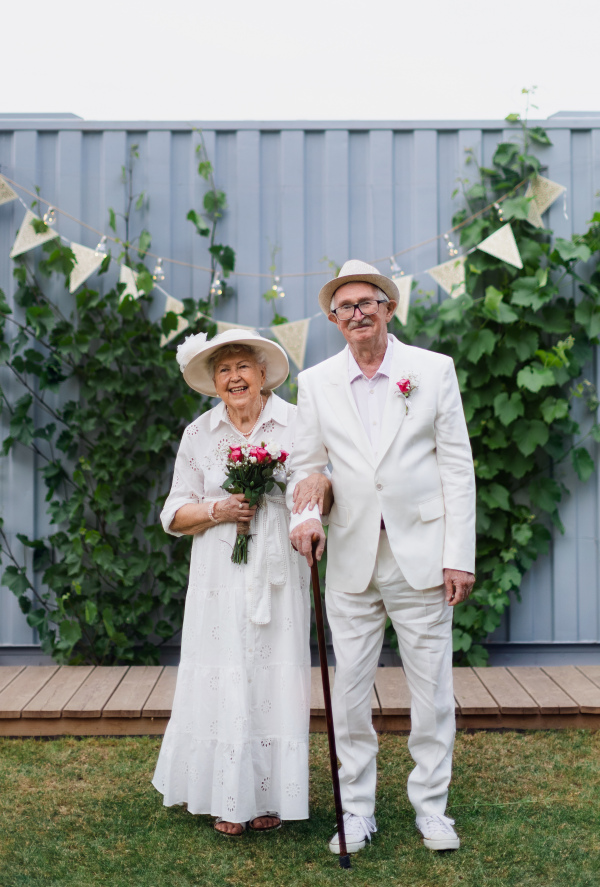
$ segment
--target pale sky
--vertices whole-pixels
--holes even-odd
[[[143,3],[126,0],[54,0],[29,0],[3,4],[0,74],[3,85],[0,112],[71,112],[90,120],[334,120],[498,119],[522,108],[521,88],[538,86],[533,115],[541,119],[561,110],[600,111],[598,62],[599,0],[380,0],[212,0],[147,0]]]

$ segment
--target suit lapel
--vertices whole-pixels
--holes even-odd
[[[403,353],[404,349],[402,343],[395,339],[389,380],[382,425],[382,430],[377,463],[381,462],[392,443],[399,433],[406,414],[405,402],[397,393],[396,383],[407,369],[403,364],[404,357]]]
[[[348,367],[348,345],[344,350],[340,353],[330,371],[329,378],[323,385],[324,392],[331,407],[340,423],[344,427],[353,443],[370,464],[375,465],[375,457],[368,437],[366,433],[352,394],[349,378]]]

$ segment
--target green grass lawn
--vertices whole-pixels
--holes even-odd
[[[449,812],[456,820],[463,847],[456,853],[437,854],[425,849],[420,842],[404,787],[411,764],[405,736],[381,736],[377,817],[379,830],[371,846],[353,857],[352,871],[342,871],[326,846],[335,825],[325,736],[311,736],[311,820],[285,824],[282,830],[261,835],[249,832],[240,839],[226,839],[213,832],[210,817],[191,816],[182,807],[166,809],[150,782],[160,742],[154,738],[30,740],[0,740],[0,887],[219,887],[227,885],[312,885],[432,887],[527,887],[598,887],[600,883],[600,734],[566,731],[524,733],[458,735]]]

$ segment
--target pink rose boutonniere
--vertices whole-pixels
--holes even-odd
[[[418,387],[418,378],[413,375],[409,374],[396,382],[397,390],[397,394],[404,399],[406,412],[407,414],[409,411],[409,399],[413,393]]]

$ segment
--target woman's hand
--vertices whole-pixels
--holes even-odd
[[[320,514],[329,514],[333,501],[332,483],[324,474],[318,473],[314,473],[298,482],[294,489],[293,494],[294,507],[291,513],[301,513],[308,504],[312,510],[317,504]]]
[[[220,522],[249,523],[257,510],[257,506],[251,507],[243,494],[233,494],[224,500],[216,500],[213,512],[214,517]]]

